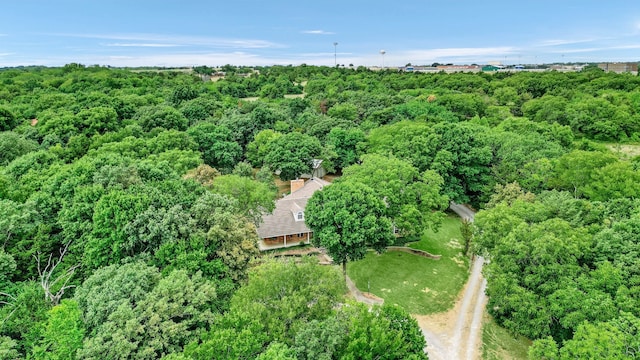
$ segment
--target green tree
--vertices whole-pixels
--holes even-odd
[[[256,360],[297,360],[295,352],[286,345],[278,342],[273,342],[268,346],[266,350],[257,357]]]
[[[574,359],[636,359],[640,354],[640,320],[629,314],[624,314],[621,318],[599,323],[592,323],[586,322],[579,326],[574,336],[571,340],[566,341],[560,349],[560,355],[559,359],[563,360]]]
[[[612,153],[575,150],[557,159],[554,169],[555,176],[551,180],[551,184],[560,189],[572,191],[576,198],[581,197],[584,193],[585,189],[593,182],[593,176],[595,172],[609,164],[616,162],[616,158]]]
[[[531,360],[559,360],[558,346],[551,336],[544,338],[534,341],[528,351],[528,358]]]
[[[10,353],[16,351],[23,357],[36,345],[40,338],[43,330],[42,324],[46,321],[49,305],[44,298],[41,286],[37,283],[29,281],[29,282],[16,283],[8,293],[0,295],[1,301],[4,302],[0,308],[0,318],[4,320],[0,324],[0,342],[6,335],[16,343],[6,342],[2,345],[7,347],[1,350]]]
[[[76,351],[81,348],[85,333],[81,313],[77,301],[66,299],[48,311],[48,319],[44,327],[41,340],[33,349],[32,354],[36,359],[59,360],[71,360],[76,359]]]
[[[161,277],[157,269],[138,261],[119,266],[115,264],[100,268],[87,278],[77,290],[74,297],[82,311],[82,315],[88,335],[107,321],[111,314],[121,307],[129,308],[142,301],[157,284]]]
[[[12,255],[5,252],[4,248],[0,248],[0,292],[5,294],[11,282],[12,278],[16,269],[16,263]]]
[[[321,144],[317,139],[301,133],[293,132],[277,138],[270,142],[264,160],[265,164],[269,165],[273,170],[280,170],[280,178],[286,181],[294,179],[305,173],[311,173],[312,167],[312,161],[320,156],[322,152]]]
[[[472,223],[469,219],[463,218],[461,222],[460,230],[463,242],[464,248],[464,255],[468,255],[471,244],[473,237],[473,227]]]
[[[85,340],[82,348],[78,352],[78,357],[87,359],[122,358],[156,359],[168,354],[183,351],[183,346],[207,330],[214,319],[210,304],[216,299],[216,292],[210,281],[205,279],[198,273],[190,276],[183,270],[175,270],[158,281],[150,292],[141,294],[142,299],[137,302],[123,302],[108,315],[107,320],[99,325],[94,333]]]
[[[213,183],[213,181],[216,177],[220,176],[220,172],[216,169],[206,164],[202,164],[197,167],[193,169],[188,171],[183,177],[188,180],[193,180],[202,185],[206,187],[210,187]]]
[[[198,89],[193,86],[187,85],[178,85],[173,88],[171,93],[169,97],[169,102],[175,106],[179,106],[182,103],[194,99],[198,97]]]
[[[99,134],[103,134],[107,132],[118,130],[120,124],[118,122],[118,114],[112,107],[100,106],[80,111],[77,116],[81,122],[84,129],[86,129],[82,132],[88,135]]]
[[[124,252],[131,254],[153,253],[161,244],[171,242],[184,241],[189,238],[189,234],[193,226],[191,217],[187,211],[184,211],[181,205],[176,205],[168,209],[164,208],[156,208],[153,204],[145,210],[137,214],[134,219],[124,226],[124,232],[127,234],[126,241],[120,245]]]
[[[366,152],[384,155],[391,154],[400,159],[407,160],[420,171],[425,171],[431,166],[436,152],[436,148],[439,142],[439,136],[435,134],[430,125],[422,122],[402,121],[397,123],[376,128],[371,130],[367,138]]]
[[[21,356],[17,349],[17,342],[11,338],[7,336],[0,336],[0,358],[5,359],[19,359]]]
[[[358,108],[354,104],[348,103],[344,103],[340,104],[337,104],[333,106],[328,110],[327,115],[336,118],[350,121],[355,123],[358,118]]]
[[[4,107],[0,107],[0,131],[9,131],[13,129],[17,124],[18,123],[16,118],[14,114],[10,111]]]
[[[448,199],[440,194],[443,180],[437,173],[430,171],[420,174],[417,169],[408,162],[391,156],[383,156],[375,154],[362,156],[361,164],[351,166],[343,170],[344,179],[349,181],[362,183],[373,189],[378,196],[386,204],[386,210],[385,214],[391,221],[401,235],[410,236],[420,234],[426,228],[437,229],[444,215],[441,211],[448,207]]]
[[[233,296],[229,311],[219,318],[209,333],[202,336],[200,342],[193,342],[185,348],[185,355],[195,359],[209,359],[213,353],[224,359],[245,359],[254,358],[264,351],[270,343],[277,342],[292,346],[297,332],[311,322],[323,320],[332,314],[346,290],[344,282],[340,281],[340,274],[335,268],[318,265],[312,261],[288,262],[269,260],[259,266],[252,268],[248,283],[237,291]]]
[[[1,246],[6,253],[10,255],[14,261],[15,270],[8,274],[14,281],[27,279],[35,275],[35,270],[33,261],[33,257],[41,249],[38,243],[34,240],[38,232],[38,227],[42,222],[42,218],[36,208],[36,204],[32,201],[24,203],[20,203],[9,200],[0,199],[0,236]],[[5,266],[12,266],[9,259]]]
[[[522,105],[522,111],[526,117],[533,121],[540,122],[545,122],[552,123],[556,122],[562,125],[568,125],[566,109],[568,102],[564,97],[551,95],[545,95],[539,98],[529,100]]]
[[[37,149],[37,143],[27,139],[14,132],[7,131],[5,132],[0,132],[0,166],[4,166],[20,156]]]
[[[518,200],[530,202],[534,201],[535,197],[532,193],[524,191],[517,182],[513,182],[505,185],[496,184],[494,191],[486,205],[486,208],[490,208],[495,206],[501,203],[511,206],[514,202]]]
[[[236,282],[245,281],[250,262],[257,256],[259,251],[257,245],[258,239],[255,226],[244,218],[237,214],[238,210],[232,212],[222,212],[210,216],[210,221],[215,223],[207,230],[205,240],[215,248],[215,256],[220,259],[226,268],[225,275],[229,278]]]
[[[567,119],[569,124],[575,133],[584,135],[599,140],[619,140],[627,137],[631,135],[624,130],[630,126],[627,124],[633,121],[626,106],[617,106],[602,98],[579,98],[570,103],[566,109]]]
[[[359,147],[365,140],[365,136],[363,131],[359,129],[351,129],[333,128],[327,136],[326,144],[334,150],[337,156],[336,161],[336,167],[342,169],[355,163],[359,157],[360,153]]]
[[[430,168],[438,172],[444,179],[444,193],[451,199],[459,203],[477,203],[488,187],[492,186],[492,179],[489,165],[492,159],[492,151],[488,144],[487,129],[483,127],[468,123],[457,123],[455,124],[438,124],[433,127],[436,133],[440,135],[438,149]]]
[[[338,358],[349,333],[349,319],[344,312],[338,312],[337,314],[321,321],[315,320],[305,323],[296,334],[294,348],[299,359],[306,360],[312,360],[319,359],[326,360]]]
[[[232,170],[235,165],[240,159],[242,155],[242,148],[237,143],[233,141],[231,133],[229,129],[223,126],[219,126],[212,123],[202,122],[191,127],[187,132],[196,142],[200,151],[203,153],[202,157],[205,163],[223,172],[228,172]]]
[[[219,113],[222,107],[221,103],[208,97],[201,96],[197,98],[183,102],[180,106],[179,111],[189,120],[189,124],[192,125],[200,121],[205,121],[212,117],[219,117]]]
[[[263,85],[260,90],[259,93],[260,97],[267,99],[278,99],[283,98],[286,92],[286,90],[271,83],[266,83],[268,84]]]
[[[251,164],[257,167],[261,166],[264,162],[264,158],[268,152],[270,143],[282,135],[280,133],[270,129],[266,129],[261,131],[255,135],[254,140],[247,145],[246,155],[247,159],[251,162]]]
[[[256,225],[260,222],[263,215],[271,213],[275,207],[275,194],[269,186],[253,179],[236,175],[223,175],[216,178],[213,183],[212,189],[213,191],[237,200],[240,212]]]
[[[424,352],[425,344],[424,337],[415,319],[399,307],[387,305],[370,309],[362,304],[358,304],[345,310],[350,319],[348,337],[341,354],[342,359],[373,359],[378,358],[401,359],[429,359]]]
[[[392,223],[386,216],[386,206],[370,187],[361,183],[344,181],[335,183],[321,191],[316,192],[309,200],[305,212],[305,222],[310,227],[314,234],[311,242],[316,246],[326,248],[328,253],[336,263],[341,263],[345,277],[347,261],[361,260],[369,247],[381,252],[393,242]]]
[[[145,106],[138,109],[134,117],[143,129],[148,132],[155,128],[174,129],[182,131],[187,130],[188,120],[184,115],[174,108],[166,105],[159,105],[155,106]]]
[[[236,164],[232,172],[233,175],[236,175],[241,177],[252,178],[254,177],[253,172],[253,167],[248,163],[243,161]]]
[[[591,181],[584,189],[584,195],[590,199],[596,201],[605,201],[610,199],[625,198],[636,198],[640,197],[640,172],[629,162],[618,161],[611,163],[599,168],[595,168],[591,176]]]
[[[152,199],[146,194],[137,193],[140,187],[134,187],[124,190],[115,189],[102,196],[95,205],[93,216],[93,226],[91,234],[84,246],[84,254],[83,259],[84,265],[91,269],[95,269],[108,264],[116,263],[129,256],[136,256],[139,250],[144,250],[145,246],[141,243],[134,246],[126,246],[130,241],[126,226],[151,205]]]

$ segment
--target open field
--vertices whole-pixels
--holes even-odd
[[[348,263],[348,273],[361,291],[367,291],[385,299],[385,303],[392,304],[397,304],[414,314],[428,314],[445,311],[453,305],[468,276],[468,260],[462,256],[459,231],[460,221],[458,217],[450,216],[445,219],[439,232],[427,231],[419,241],[408,246],[442,256],[441,260],[434,260],[402,252],[390,251],[379,255],[373,252],[369,253],[362,261]]]
[[[606,147],[623,159],[630,159],[640,155],[640,145],[634,144],[606,144]]]

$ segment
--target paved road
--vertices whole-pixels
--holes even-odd
[[[461,218],[473,221],[475,216],[475,212],[467,207],[463,205],[457,204],[451,201],[450,205],[450,209],[458,214]]]
[[[426,349],[430,359],[437,360],[463,359],[472,360],[480,358],[480,343],[482,327],[482,318],[487,298],[485,294],[486,282],[481,273],[484,262],[483,257],[477,257],[473,263],[467,284],[462,298],[450,312],[455,321],[439,327],[437,326],[431,327],[429,323],[422,325],[422,330],[428,345]],[[475,213],[468,208],[462,205],[451,203],[450,208],[462,218],[473,221]]]

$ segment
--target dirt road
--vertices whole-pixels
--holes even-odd
[[[474,360],[480,358],[480,352],[482,324],[482,317],[487,298],[485,294],[486,282],[481,273],[484,261],[483,257],[477,257],[472,265],[468,281],[461,296],[456,303],[453,309],[447,312],[426,316],[416,316],[428,345],[426,350],[431,360],[450,360],[461,359]],[[474,221],[474,212],[466,207],[452,203],[450,208],[461,217]]]

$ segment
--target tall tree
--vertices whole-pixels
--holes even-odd
[[[105,321],[101,322],[92,334],[85,339],[83,346],[78,353],[78,357],[87,359],[118,358],[156,359],[168,354],[182,351],[184,345],[206,330],[213,320],[213,316],[211,303],[216,300],[216,293],[211,281],[202,277],[199,272],[190,277],[184,270],[174,270],[157,282],[150,291],[141,293],[128,293],[139,289],[129,287],[123,294],[128,297],[138,296],[139,301],[121,301],[119,306],[110,310]],[[92,289],[97,292],[103,292],[107,289]]]
[[[358,148],[365,140],[365,136],[363,131],[359,129],[351,129],[333,128],[327,136],[327,144],[335,151],[337,156],[336,163],[336,167],[341,169],[353,164],[357,161],[361,150]]]
[[[280,178],[286,181],[294,179],[305,173],[311,173],[314,159],[319,157],[322,153],[322,149],[319,141],[315,138],[301,133],[293,132],[273,139],[269,144],[267,153],[264,158],[265,163],[275,170],[280,170]]]
[[[344,169],[343,174],[345,180],[362,183],[370,187],[386,205],[386,214],[401,235],[409,236],[419,234],[426,228],[437,229],[444,215],[441,211],[448,207],[448,198],[440,194],[443,180],[437,173],[428,170],[421,174],[407,161],[398,159],[393,156],[385,156],[372,154],[363,156],[361,163]]]
[[[203,159],[206,164],[224,172],[230,172],[242,156],[242,148],[233,140],[231,132],[228,128],[207,122],[203,122],[193,126],[187,132],[196,142],[203,155]]]
[[[265,157],[269,149],[269,144],[276,139],[283,135],[271,129],[265,129],[256,134],[253,140],[247,145],[246,156],[247,158],[253,165],[258,167],[262,165]]]
[[[579,150],[575,150],[564,155],[557,160],[555,164],[555,176],[551,179],[552,185],[564,190],[572,191],[576,198],[581,197],[592,182],[592,179],[597,170],[615,162],[616,158],[613,154],[605,152],[598,152]]]
[[[268,185],[253,179],[231,174],[233,175],[223,175],[216,178],[213,183],[212,189],[213,191],[237,200],[240,212],[256,225],[261,221],[261,217],[265,214],[271,213],[275,207],[275,197],[276,195]]]
[[[65,299],[62,303],[54,307],[48,311],[48,319],[44,326],[42,337],[38,345],[34,347],[32,353],[35,359],[58,360],[72,360],[77,358],[76,355],[77,350],[82,347],[82,342],[85,335],[84,326],[78,304],[75,300]]]
[[[314,234],[311,242],[316,246],[326,248],[328,253],[337,263],[342,263],[343,273],[346,277],[346,265],[348,261],[358,260],[364,257],[369,246],[380,253],[393,242],[393,234],[391,221],[386,217],[386,206],[371,188],[361,183],[355,182],[341,181],[315,193],[308,202],[305,212],[305,222],[310,227]]]
[[[487,136],[488,128],[469,123],[441,124],[435,125],[434,129],[440,136],[438,151],[430,168],[436,171],[444,178],[444,193],[453,200],[460,203],[478,203],[482,194],[488,190],[487,186],[491,186],[492,178],[490,174],[491,170],[489,166],[492,159],[492,151],[488,145]]]

